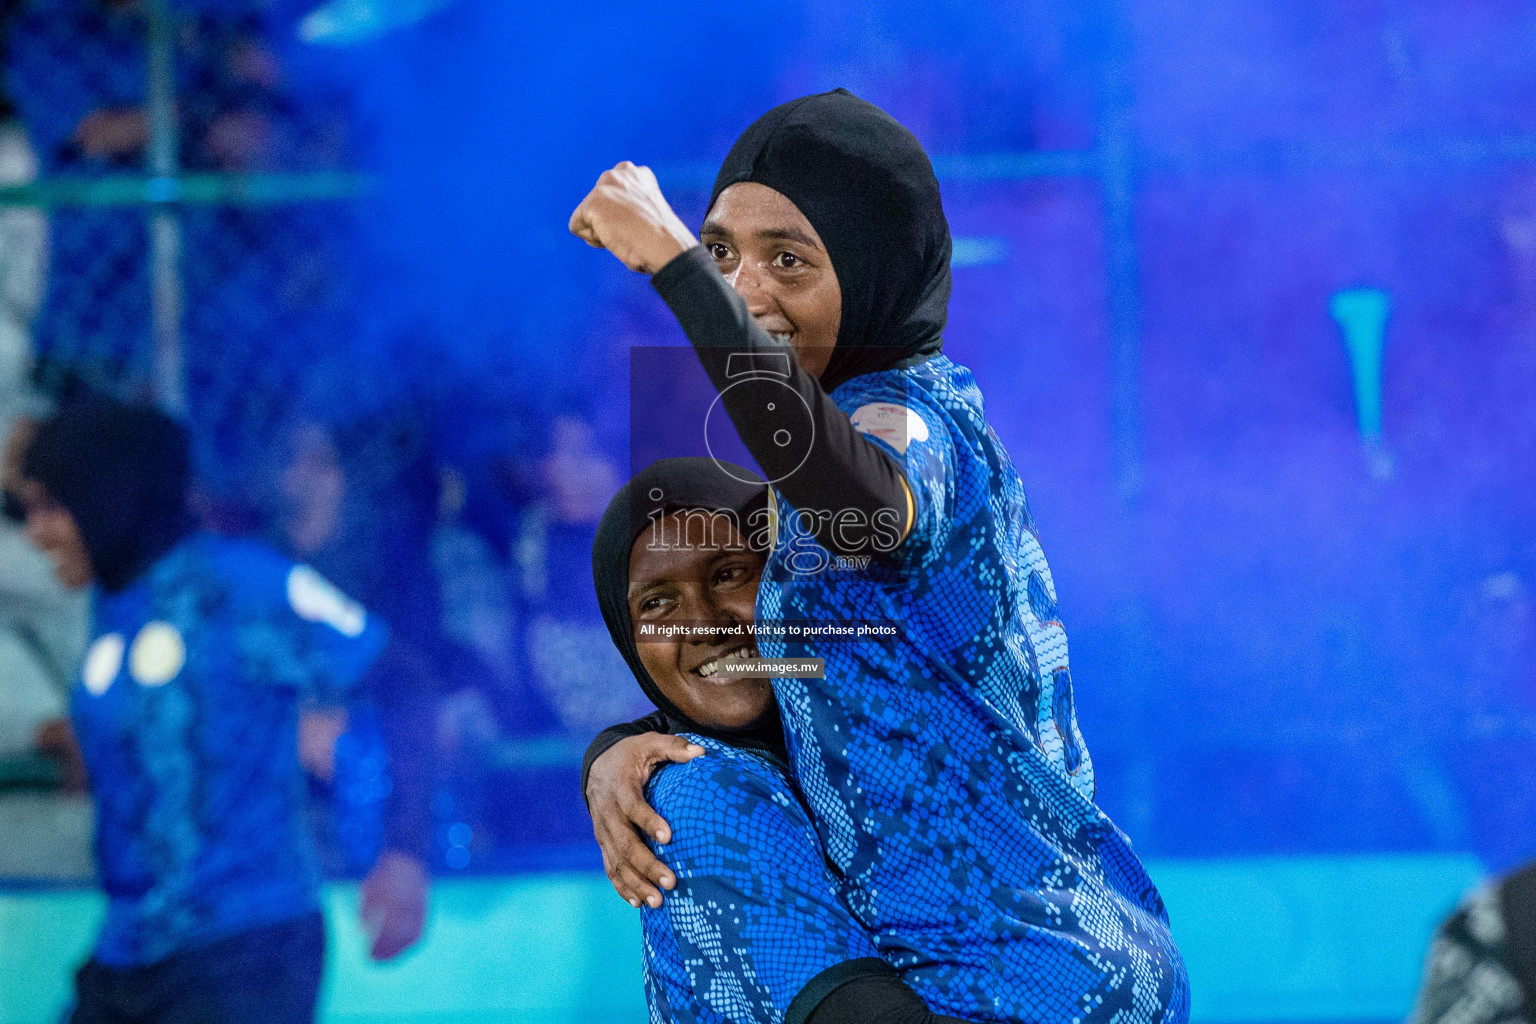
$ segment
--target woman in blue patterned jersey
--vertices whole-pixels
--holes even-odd
[[[73,1024],[155,1024],[165,1022],[305,1024],[314,1017],[324,947],[317,862],[307,830],[296,747],[297,708],[305,693],[364,693],[378,704],[390,753],[393,790],[386,816],[384,850],[363,885],[363,918],[374,934],[374,958],[390,958],[415,941],[422,927],[427,886],[425,857],[430,831],[426,762],[430,705],[426,677],[380,623],[309,568],[291,563],[264,545],[194,532],[187,504],[189,460],[186,433],[173,421],[149,408],[94,401],[67,408],[38,428],[24,455],[19,486],[30,539],[50,556],[59,579],[68,587],[92,587],[92,640],[70,697],[72,722],[97,808],[96,858],[108,905],[93,955],[77,975]]]
[[[606,626],[642,689],[658,708],[659,721],[692,749],[649,781],[648,798],[671,821],[669,854],[679,882],[666,904],[644,909],[645,982],[654,1024],[960,1024],[953,1018],[934,1016],[883,959],[844,905],[806,811],[789,777],[778,712],[767,679],[731,676],[728,662],[755,653],[749,631],[765,552],[753,540],[765,530],[765,488],[739,467],[727,478],[710,459],[670,459],[653,464],[618,492],[603,515],[593,546],[594,581]],[[686,637],[665,634],[679,627],[692,630]]]
[[[673,213],[648,170],[626,162],[605,173],[571,218],[571,231],[645,274],[676,315],[743,441],[771,482],[778,527],[755,609],[760,623],[793,619],[820,628],[896,622],[899,636],[843,642],[792,638],[758,644],[766,657],[824,658],[825,677],[775,680],[794,773],[850,907],[885,957],[935,1010],[988,1021],[1070,1021],[1081,1024],[1179,1024],[1188,1015],[1187,981],[1160,898],[1126,838],[1095,804],[1091,762],[1077,728],[1065,641],[1053,588],[1016,470],[988,422],[973,378],[941,352],[950,288],[950,238],[931,164],[915,138],[881,110],[839,89],[777,106],[747,129],[724,160],[698,241]],[[770,372],[779,375],[774,387],[740,385]],[[633,864],[638,843],[610,855]]]

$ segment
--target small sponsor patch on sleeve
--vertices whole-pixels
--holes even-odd
[[[905,454],[910,443],[926,441],[930,435],[927,424],[917,412],[905,406],[894,403],[871,403],[860,407],[853,412],[850,420],[856,431],[873,436],[889,444],[901,454]]]

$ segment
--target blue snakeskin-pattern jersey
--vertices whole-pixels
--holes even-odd
[[[878,955],[871,940],[838,897],[837,888],[808,815],[785,772],[764,755],[685,732],[708,753],[689,762],[664,766],[648,784],[648,799],[672,829],[672,843],[651,848],[675,871],[678,884],[658,909],[642,908],[646,989],[652,1024],[778,1024],[800,990],[820,972],[845,961]]]
[[[384,645],[385,627],[314,572],[257,543],[196,535],[176,545],[127,590],[95,594],[93,637],[71,695],[71,713],[97,807],[96,854],[109,906],[94,956],[111,967],[150,964],[194,945],[305,914],[318,906],[319,876],[305,817],[295,738],[298,704],[303,692],[338,694],[361,678]]]
[[[848,904],[886,958],[935,1011],[978,1021],[1069,1022],[1073,1024],[1183,1024],[1188,1012],[1188,981],[1159,895],[1124,835],[1095,804],[1092,764],[1076,724],[1066,646],[1049,569],[1036,537],[1021,481],[1001,443],[985,421],[982,400],[969,371],[941,356],[908,368],[857,377],[831,394],[858,429],[902,464],[915,501],[914,527],[895,555],[863,565],[837,561],[816,543],[806,519],[775,495],[776,538],[756,604],[758,620],[896,620],[905,632],[897,642],[759,640],[765,658],[825,658],[825,678],[775,680],[795,772],[830,861],[843,876]]]

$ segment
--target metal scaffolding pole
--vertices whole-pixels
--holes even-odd
[[[147,0],[148,137],[148,166],[152,202],[149,223],[153,355],[152,384],[155,400],[165,412],[180,419],[187,413],[181,330],[183,301],[180,267],[182,236],[179,214],[172,204],[178,197],[179,133],[176,113],[174,24],[166,0]]]

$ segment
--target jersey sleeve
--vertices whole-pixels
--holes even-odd
[[[834,394],[839,408],[848,415],[855,430],[894,458],[908,485],[913,503],[912,525],[902,548],[920,562],[930,553],[944,550],[954,516],[957,449],[946,417],[936,402],[903,374],[890,373],[854,379]]]
[[[229,567],[236,584],[235,642],[247,677],[256,683],[307,690],[321,697],[339,697],[353,687],[368,671],[384,648],[388,632],[384,623],[342,592],[310,566],[292,563],[274,553],[250,552],[241,560],[246,564]]]
[[[852,960],[877,956],[874,946],[842,901],[807,814],[784,776],[754,756],[689,736],[710,752],[685,764],[667,766],[653,778],[648,795],[653,806],[672,826],[673,842],[652,848],[677,874],[677,886],[658,909],[643,909],[647,986],[654,1018],[683,1023],[779,1024],[802,988],[828,968]]]

